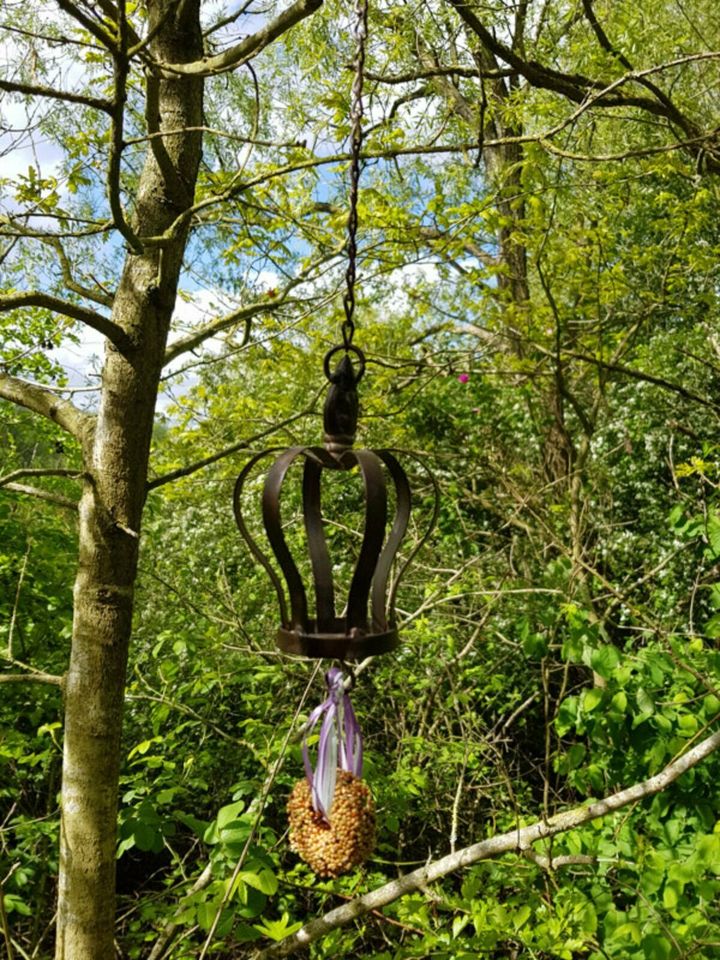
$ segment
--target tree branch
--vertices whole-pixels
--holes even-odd
[[[58,398],[55,394],[39,385],[15,377],[0,370],[0,398],[20,405],[51,420],[79,440],[84,447],[88,445],[95,421],[94,417],[83,412],[68,400]]]
[[[19,682],[36,682],[54,685],[58,686],[62,688],[64,684],[64,677],[53,675],[38,671],[34,671],[27,674],[6,674],[0,673],[0,683]]]
[[[258,31],[231,47],[212,57],[205,57],[201,60],[189,63],[157,64],[161,76],[168,77],[179,75],[205,76],[214,75],[231,70],[247,61],[295,25],[322,7],[323,0],[295,0],[297,1]]]
[[[606,816],[628,805],[660,792],[720,747],[720,730],[707,738],[670,763],[658,774],[601,800],[597,800],[504,834],[492,837],[453,853],[382,886],[307,923],[299,931],[277,944],[255,953],[254,960],[272,960],[289,955],[373,910],[378,909],[451,873],[480,861],[494,858],[506,853],[524,853],[537,841],[563,833],[596,819]]]
[[[33,96],[37,96],[85,105],[109,114],[112,110],[112,102],[108,100],[71,92],[58,90],[47,86],[20,83],[0,79],[0,90]]]
[[[182,354],[195,348],[206,340],[236,324],[247,322],[261,313],[273,312],[281,306],[283,300],[278,299],[270,302],[257,302],[241,307],[222,317],[218,318],[195,331],[171,343],[166,350],[164,362],[165,366]]]
[[[431,78],[448,76],[453,77],[497,79],[516,75],[516,71],[510,68],[503,70],[482,70],[478,67],[470,67],[455,63],[425,68],[417,71],[411,71],[401,74],[379,74],[366,71],[364,75],[366,79],[380,83],[392,85],[397,84],[405,84]]]
[[[60,239],[56,237],[50,237],[47,241],[57,253],[60,263],[64,283],[67,289],[87,299],[112,309],[114,297],[98,285],[94,288],[87,287],[77,282],[73,274],[71,263]]]
[[[132,341],[121,327],[94,310],[69,302],[49,294],[37,291],[0,296],[0,312],[6,312],[13,309],[28,307],[37,307],[50,310],[85,324],[105,336],[123,353],[127,353],[132,347]]]
[[[152,490],[165,484],[187,476],[238,451],[249,448],[260,440],[276,432],[292,423],[313,413],[315,402],[319,396],[319,392],[313,399],[313,403],[305,409],[293,415],[246,440],[241,441],[196,462],[156,478],[148,482],[147,489]]]
[[[0,487],[16,481],[25,477],[56,476],[70,477],[74,479],[79,479],[83,476],[82,471],[66,468],[22,468],[0,477]]]
[[[82,11],[70,0],[56,0],[59,7],[66,13],[78,22],[107,49],[113,52],[117,49],[116,38],[97,20],[93,19]]]
[[[448,0],[469,29],[478,37],[485,49],[512,67],[534,87],[554,91],[577,103],[583,103],[589,93],[601,91],[605,104],[633,106],[669,120],[679,126],[690,136],[697,136],[698,129],[672,105],[668,106],[667,97],[660,103],[655,97],[627,96],[618,94],[610,95],[616,85],[592,79],[581,74],[569,74],[549,67],[537,61],[523,59],[518,53],[496,38],[482,22],[466,0]],[[627,77],[627,81],[636,81],[648,85],[645,79],[646,71],[632,71]],[[652,90],[657,95],[657,87]]]
[[[604,50],[631,72],[635,69],[627,57],[612,44],[597,17],[594,10],[592,0],[582,0],[583,9],[586,17],[599,43]],[[687,135],[692,136],[696,135],[698,131],[683,115],[668,96],[655,84],[647,78],[639,77],[637,82],[644,86],[665,106],[667,113],[667,118],[678,125]]]
[[[646,382],[672,392],[688,400],[713,410],[716,414],[720,412],[720,403],[703,397],[687,389],[681,385],[639,370],[631,368],[616,362],[610,362],[575,351],[563,350],[564,355],[592,364],[599,368],[613,372],[641,382]]]
[[[579,104],[574,112],[544,132],[500,137],[483,141],[486,149],[536,142],[551,152],[572,157],[549,144],[549,140],[570,126],[584,113],[593,108],[608,108],[619,105],[643,108],[667,118],[657,101],[646,98],[612,97],[613,92],[628,82],[653,75],[686,64],[720,59],[720,50],[684,56],[643,70],[625,74],[605,86],[592,83],[592,93],[577,91],[577,96],[567,98]],[[352,158],[346,152],[294,161],[244,181],[240,173],[234,176],[229,185],[219,193],[204,198],[182,212],[163,234],[143,237],[145,246],[163,246],[173,241],[190,220],[202,211],[235,198],[254,187],[280,177],[325,165],[347,162]],[[477,152],[478,142],[442,144],[437,143],[362,150],[362,160],[389,159],[410,156]],[[700,131],[695,137],[668,145],[644,148],[604,157],[608,160],[651,155],[685,148],[692,156],[709,154],[708,145],[716,141],[716,132],[712,130],[704,134]],[[711,170],[720,169],[720,161],[705,160]],[[578,155],[577,159],[593,159]]]
[[[74,501],[61,495],[35,487],[29,485],[11,482],[3,483],[3,489],[13,492],[32,496],[36,498],[44,500],[53,504],[76,512],[78,509],[78,504]]]
[[[130,66],[127,56],[127,22],[122,1],[118,15],[119,48],[113,55],[114,94],[107,178],[107,193],[113,222],[133,252],[140,255],[143,251],[142,243],[126,218],[122,203],[121,190],[121,174],[122,154],[124,147],[124,131],[125,109],[127,98],[127,83]]]
[[[206,340],[236,324],[249,321],[255,316],[261,313],[273,312],[285,304],[291,291],[305,281],[313,271],[339,254],[345,246],[345,239],[342,243],[335,249],[314,261],[288,282],[286,286],[271,300],[266,299],[239,308],[222,317],[217,318],[169,345],[165,354],[164,365],[166,365],[183,353],[191,350]]]

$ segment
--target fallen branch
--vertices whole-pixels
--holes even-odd
[[[289,955],[324,937],[332,931],[450,874],[480,861],[494,858],[506,853],[524,853],[537,841],[563,833],[663,791],[683,774],[706,758],[720,747],[720,730],[707,738],[670,763],[658,774],[603,799],[591,802],[507,833],[487,839],[441,858],[384,885],[307,923],[298,931],[277,944],[255,953],[254,960],[271,960]]]

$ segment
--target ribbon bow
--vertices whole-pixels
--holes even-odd
[[[343,672],[334,666],[325,675],[328,692],[328,698],[311,712],[305,731],[302,750],[306,774],[311,790],[313,809],[329,822],[334,796],[338,766],[359,778],[362,774],[363,753],[361,732],[348,695],[345,691]],[[319,738],[317,764],[314,772],[310,762],[307,738],[322,716],[322,722]]]

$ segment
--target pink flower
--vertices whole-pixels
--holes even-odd
[[[470,379],[468,374],[464,373],[458,375],[457,380],[462,383],[467,383]]]

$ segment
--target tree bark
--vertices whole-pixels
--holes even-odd
[[[139,253],[128,253],[112,310],[112,320],[129,339],[130,346],[107,343],[102,380],[102,393],[94,435],[86,455],[86,478],[80,503],[79,562],[74,591],[75,606],[71,654],[65,694],[65,728],[56,960],[110,960],[113,956],[116,824],[122,714],[141,521],[146,492],[148,463],[156,397],[187,236],[186,226],[165,246],[144,247]],[[159,236],[192,204],[201,152],[201,133],[187,132],[158,139],[156,148],[148,150],[133,205],[132,229],[138,237]],[[149,31],[158,27],[150,48],[156,60],[174,63],[192,62],[203,56],[198,0],[148,0]],[[159,130],[197,130],[202,124],[202,78],[148,79],[148,100],[154,104],[156,116],[147,120]]]

